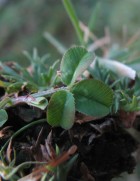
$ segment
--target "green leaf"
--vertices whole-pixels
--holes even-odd
[[[140,96],[140,88],[139,90],[140,86],[140,76],[137,75],[135,80],[134,91],[135,95]]]
[[[88,27],[91,32],[95,32],[94,31],[96,28],[96,24],[98,20],[98,17],[100,13],[101,9],[101,2],[97,2],[95,6],[93,6],[93,8],[91,12],[92,12],[89,20]]]
[[[20,72],[19,77],[22,77],[24,79],[22,80],[27,80],[33,82],[33,79],[31,75],[26,68],[23,67],[17,63],[16,64],[15,62],[14,67],[17,72]]]
[[[132,102],[129,102],[125,100],[123,101],[124,100],[120,100],[121,104],[121,109],[122,109],[127,112],[131,112],[138,111],[140,110],[139,102],[136,96],[133,95],[133,97],[131,101]]]
[[[7,112],[3,109],[1,109],[0,112],[0,127],[2,127],[8,119],[8,117]]]
[[[48,105],[48,109],[47,113],[48,123],[53,126],[60,126],[65,129],[70,129],[72,126],[74,122],[75,113],[75,109],[74,98],[72,94],[72,93],[62,90],[53,94],[50,101]]]
[[[43,110],[47,107],[48,103],[48,100],[46,98],[42,97],[37,97],[39,98],[35,98],[35,100],[33,100],[27,101],[27,104],[41,109],[42,110]]]
[[[62,75],[62,81],[67,85],[73,84],[76,80],[87,68],[93,61],[95,58],[95,56],[93,52],[88,52],[85,48],[77,46],[70,48],[64,55],[62,59],[61,65],[60,68]]]
[[[67,13],[68,14],[71,21],[74,27],[77,34],[77,36],[80,42],[80,44],[84,45],[83,34],[82,30],[81,29],[79,24],[79,20],[74,9],[72,2],[69,0],[64,0],[62,1]]]
[[[6,86],[5,87],[5,82],[1,80],[0,81],[0,87],[1,87],[5,88]]]
[[[98,80],[94,80],[90,79],[91,80],[84,80],[76,84],[72,87],[72,93],[73,93],[75,98],[76,108],[78,111],[83,113],[87,115],[100,117],[104,116],[108,114],[113,101],[113,91],[106,85],[102,82]]]
[[[6,92],[9,94],[15,93],[19,91],[19,89],[20,91],[23,84],[23,82],[14,82],[16,83],[12,83],[7,87]]]
[[[69,172],[72,167],[74,163],[77,159],[78,158],[78,154],[77,154],[71,158],[70,157],[70,161],[69,159],[68,162],[64,164],[64,163],[60,165],[56,168],[56,174],[57,172],[55,180],[52,181],[57,181],[61,180],[62,181],[66,181],[67,179],[68,172]]]
[[[7,74],[14,77],[17,81],[18,80],[22,81],[22,79],[19,75],[18,73],[8,66],[3,64],[0,62],[0,66],[2,67],[2,73],[3,71],[5,75],[5,72]]]
[[[16,83],[12,83],[7,87],[6,92],[9,94],[16,93],[21,90],[22,90],[23,86],[24,87],[30,92],[37,92],[38,90],[37,86],[33,83],[31,82],[14,82]]]
[[[66,48],[54,37],[49,33],[47,32],[45,32],[44,35],[45,38],[57,49],[59,53],[64,54],[64,53],[66,50]]]
[[[0,109],[2,109],[8,105],[12,105],[12,102],[10,97],[6,97],[0,101]]]

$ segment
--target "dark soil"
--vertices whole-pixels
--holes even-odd
[[[12,145],[16,151],[17,156],[16,163],[17,165],[25,161],[34,160],[41,160],[40,144],[44,145],[48,135],[52,130],[52,144],[55,148],[56,143],[62,152],[67,150],[73,145],[77,145],[78,149],[77,148],[78,157],[67,177],[67,181],[109,181],[113,178],[119,176],[123,172],[132,173],[135,167],[136,163],[132,153],[137,150],[138,144],[134,138],[122,127],[119,125],[117,118],[110,117],[106,117],[100,120],[96,120],[81,124],[75,123],[73,127],[69,130],[64,130],[60,128],[51,128],[47,123],[43,123],[39,125],[34,126],[28,129],[13,140]],[[18,105],[15,107],[8,109],[9,120],[3,127],[12,126],[7,133],[7,136],[6,136],[0,140],[1,147],[9,137],[16,131],[25,125],[29,122],[45,117],[45,113],[44,113],[37,109],[34,109],[28,106],[24,105]],[[31,168],[26,170],[27,174],[30,174]],[[43,127],[42,133],[38,139],[38,136]],[[38,140],[38,142],[35,141]]]

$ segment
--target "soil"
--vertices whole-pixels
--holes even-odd
[[[101,119],[83,123],[82,124],[76,123],[74,125],[70,130],[66,130],[59,128],[52,128],[47,122],[32,127],[23,132],[12,141],[12,146],[16,151],[16,165],[26,161],[34,160],[38,161],[42,159],[40,150],[41,144],[44,145],[47,138],[50,132],[52,132],[51,138],[53,148],[57,144],[61,151],[62,152],[66,151],[73,145],[77,145],[77,151],[78,157],[68,175],[67,181],[111,181],[111,179],[118,176],[123,172],[132,173],[136,165],[136,162],[132,154],[138,147],[138,143],[120,124],[118,118],[110,116]],[[9,137],[16,131],[30,122],[41,118],[45,118],[46,114],[38,109],[32,108],[26,105],[19,105],[7,109],[8,114],[9,118],[7,122],[4,127],[11,126],[8,130],[6,134],[0,141],[1,147]],[[32,168],[26,170],[28,175]],[[6,150],[5,153],[6,156]]]

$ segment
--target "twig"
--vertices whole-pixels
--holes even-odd
[[[82,22],[80,22],[80,27],[81,29],[84,33],[84,40],[87,42],[90,37],[91,39],[91,40],[95,41],[92,45],[97,41],[97,43],[99,39],[100,40],[94,33],[90,31],[88,27]],[[99,48],[101,48],[105,55],[106,51],[106,49],[107,48],[103,47],[106,43],[104,44],[103,45],[98,47]]]
[[[97,40],[92,44],[88,47],[89,52],[90,51],[94,51],[99,48],[101,48],[105,45],[110,43],[110,38],[108,37],[104,37],[102,38]],[[105,53],[105,48],[104,51]]]
[[[61,87],[59,88],[53,89],[39,92],[37,93],[31,94],[31,96],[35,98],[40,97],[49,97],[56,92],[60,91],[61,90],[66,90],[69,88],[65,87]]]
[[[85,33],[86,32],[88,32],[88,37],[89,35],[88,39],[89,37],[94,41],[98,40],[98,38],[95,34],[94,36],[94,33],[90,31],[88,27],[82,22],[80,20],[80,26],[81,30]]]
[[[35,99],[35,98],[42,97],[49,97],[56,92],[60,91],[61,90],[67,90],[67,87],[62,87],[54,89],[44,91],[40,91],[40,92],[29,95],[24,96],[20,96],[15,98],[10,99],[12,103],[12,104],[9,106],[14,105],[25,103],[32,101],[36,100]],[[5,107],[10,107],[8,106],[7,106]]]

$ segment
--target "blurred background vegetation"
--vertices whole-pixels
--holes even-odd
[[[44,36],[44,32],[49,32],[52,36],[56,38],[67,48],[74,44],[79,44],[78,40],[73,27],[66,13],[61,0],[25,0],[21,1],[17,0],[0,0],[0,56],[2,61],[16,61],[23,65],[27,65],[27,61],[21,52],[24,50],[31,52],[34,47],[36,47],[41,55],[48,53],[51,55],[50,61],[53,61],[59,58],[61,58],[61,54],[56,50]],[[125,43],[134,35],[140,34],[140,21],[139,14],[140,4],[140,0],[93,0],[72,0],[76,11],[79,18],[83,23],[90,26],[92,31],[98,37],[104,36],[105,28],[108,27],[111,37],[112,45],[119,45],[123,46],[125,38]],[[140,180],[140,178],[135,173],[135,176],[129,177],[126,174],[123,178],[114,179],[114,181],[121,181],[125,180],[130,181],[136,181]],[[140,173],[139,168],[137,168],[136,173]],[[94,14],[95,16],[91,16]]]
[[[21,53],[24,49],[31,52],[34,46],[39,50],[40,54],[49,53],[51,54],[53,60],[59,58],[60,56],[54,47],[45,39],[43,35],[46,31],[50,33],[66,46],[67,48],[74,44],[78,43],[74,30],[62,4],[61,0],[26,0],[22,1],[16,0],[0,0],[0,54],[1,60],[19,61],[22,65],[26,63],[24,57]],[[139,14],[140,0],[116,0],[118,1],[110,0],[72,0],[79,18],[86,25],[90,23],[92,24],[92,31],[99,37],[103,36],[105,27],[109,27],[111,34],[112,39],[116,42],[122,43],[123,32],[125,32],[125,38],[128,39],[133,35],[139,31],[139,27],[140,21]],[[96,19],[91,17],[97,5]]]

